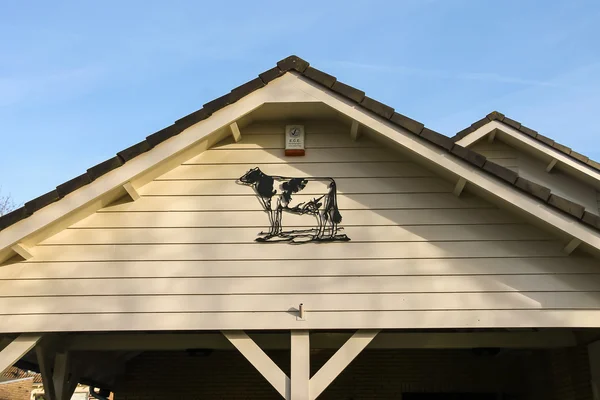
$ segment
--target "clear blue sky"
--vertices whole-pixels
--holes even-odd
[[[0,3],[0,181],[3,193],[11,193],[17,202],[23,202],[44,193],[160,129],[274,65],[280,59],[293,53],[409,116],[450,136],[495,109],[595,159],[600,159],[600,129],[597,121],[600,105],[600,4],[598,0],[495,1],[477,0],[317,1],[264,2],[146,1],[55,1],[4,1]]]

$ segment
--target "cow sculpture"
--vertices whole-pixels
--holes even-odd
[[[252,187],[264,210],[268,214],[270,225],[270,232],[261,232],[256,241],[264,242],[271,241],[286,241],[294,243],[301,243],[311,241],[346,241],[351,240],[344,234],[338,234],[341,229],[338,225],[342,219],[337,204],[337,193],[335,179],[314,177],[296,178],[266,175],[257,167],[250,170],[238,179],[238,183]],[[316,228],[301,230],[283,231],[282,216],[283,212],[299,215],[310,215],[315,217],[317,221]],[[304,190],[315,193],[313,189],[323,190],[323,183],[325,183],[324,193],[317,195],[309,200],[302,202],[293,201],[294,195]]]

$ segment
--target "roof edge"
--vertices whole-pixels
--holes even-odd
[[[506,125],[534,139],[543,144],[547,147],[566,155],[578,162],[588,167],[600,172],[600,162],[595,161],[584,155],[573,150],[569,147],[559,143],[548,137],[541,134],[517,121],[512,119],[497,111],[493,111],[485,117],[475,122],[468,127],[462,130],[453,136],[452,139],[455,143],[464,138],[476,130],[492,121],[497,121]]]
[[[296,56],[292,55],[278,62],[276,66],[262,73],[256,78],[235,88],[228,93],[207,103],[200,109],[176,121],[172,125],[150,135],[143,141],[120,152],[114,157],[91,168],[85,173],[59,186],[54,190],[27,203],[19,209],[0,217],[0,231],[31,215],[46,206],[61,199],[76,190],[91,183],[103,175],[121,166],[132,159],[150,150],[159,144],[197,123],[208,118],[217,111],[237,101],[290,71],[294,71],[311,81],[327,88],[373,114],[443,149],[454,156],[480,169],[549,206],[569,215],[585,225],[600,231],[600,216],[590,213],[582,206],[552,193],[550,189],[528,180],[508,169],[465,147],[458,145],[456,141],[491,121],[497,120],[514,127],[518,126],[521,132],[535,132],[536,136],[543,136],[498,112],[493,112],[451,138],[425,127],[423,124],[397,112],[391,107],[367,96],[365,92],[339,81],[335,77],[310,66],[308,62]]]

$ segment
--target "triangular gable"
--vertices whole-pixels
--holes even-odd
[[[75,221],[116,199],[130,189],[143,184],[183,160],[201,151],[222,138],[232,123],[266,103],[313,102],[323,103],[379,134],[392,145],[398,145],[450,175],[505,202],[529,215],[553,226],[574,239],[600,250],[600,217],[586,211],[581,206],[550,192],[548,188],[536,184],[468,149],[455,143],[449,138],[427,128],[422,124],[395,112],[392,108],[368,97],[361,91],[338,81],[334,77],[311,67],[304,60],[291,56],[279,62],[277,66],[227,94],[204,105],[202,109],[179,120],[174,124],[150,136],[144,141],[121,152],[116,157],[89,169],[87,173],[59,186],[56,190],[25,204],[22,208],[0,219],[0,228],[5,228],[0,235],[0,261],[10,255],[10,247],[15,251],[26,249],[29,241],[23,239],[34,237],[36,233],[59,221],[64,225]],[[40,237],[28,240],[35,243]]]
[[[468,147],[490,135],[496,136],[497,129],[510,137],[513,142],[517,141],[541,159],[551,161],[554,165],[560,163],[571,168],[600,184],[600,163],[559,143],[512,119],[499,112],[494,111],[456,134],[452,139],[455,143]]]

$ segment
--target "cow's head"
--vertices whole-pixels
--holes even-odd
[[[245,174],[237,180],[237,182],[243,184],[247,185],[251,185],[259,181],[262,176],[264,175],[261,170],[257,167],[251,169]]]

